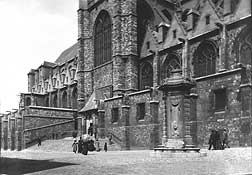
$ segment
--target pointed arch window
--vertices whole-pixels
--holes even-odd
[[[64,91],[62,97],[62,108],[67,108],[67,95],[66,91]]]
[[[111,60],[112,58],[112,37],[111,39],[112,33],[111,27],[112,25],[111,20],[109,15],[108,12],[104,11],[102,11],[98,16],[96,20],[95,26],[94,45],[94,53],[95,57],[94,64],[96,66],[98,66]]]
[[[58,99],[56,94],[55,93],[53,100],[53,107],[58,107],[57,103]]]
[[[77,99],[77,88],[74,88],[72,94],[72,109],[77,109],[77,104],[78,106]]]
[[[252,36],[250,32],[249,34],[244,37],[241,41],[240,48],[240,59],[241,63],[246,64],[244,65],[248,64],[251,65],[252,63]]]
[[[218,53],[216,45],[212,42],[208,41],[204,41],[206,42],[201,43],[195,52],[194,57],[194,73],[196,77],[206,76],[207,75],[214,74],[216,71],[216,61],[217,53]]]
[[[171,76],[174,71],[178,71],[179,69],[181,72],[181,60],[178,56],[174,54],[170,54],[166,59],[163,66],[163,76],[164,78],[168,78],[171,77]]]
[[[146,89],[146,87],[152,87],[153,85],[153,69],[151,64],[147,62],[145,62],[140,71],[141,73],[141,80],[140,89]]]

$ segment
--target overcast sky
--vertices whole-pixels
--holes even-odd
[[[78,0],[0,0],[0,54],[1,58],[0,77],[0,113],[5,113],[6,110],[18,109],[19,93],[26,92],[28,87],[27,74],[31,68],[37,68],[45,61],[54,62],[60,54],[63,51],[72,45],[77,41],[77,20]]]

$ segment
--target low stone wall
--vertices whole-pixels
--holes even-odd
[[[37,143],[37,139],[40,137],[42,140],[51,139],[59,139],[72,136],[72,132],[76,129],[75,126],[75,118],[77,111],[68,109],[54,108],[39,107],[35,106],[31,106],[26,108],[23,114],[23,129],[24,133],[23,137],[24,141],[23,143],[25,148],[26,148],[33,145]]]

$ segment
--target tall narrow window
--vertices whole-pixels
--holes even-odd
[[[145,103],[141,103],[137,104],[137,120],[143,120],[145,116]]]
[[[77,88],[74,88],[73,92],[72,93],[72,107],[73,109],[77,109],[78,102],[77,101]]]
[[[206,42],[201,43],[197,49],[194,55],[194,73],[196,77],[204,76],[212,74],[214,74],[216,70],[216,65],[217,49],[214,43],[209,41],[204,41]]]
[[[140,71],[141,73],[140,89],[146,89],[148,87],[152,87],[153,85],[153,69],[151,64],[147,62],[145,62]]]
[[[215,103],[215,111],[225,111],[225,108],[227,104],[227,95],[225,87],[224,89],[218,89],[214,91]]]
[[[30,106],[31,104],[31,98],[29,97],[27,97],[25,101],[25,106]]]
[[[113,123],[118,122],[119,116],[119,108],[113,108],[111,112],[112,113],[112,117],[111,122]]]
[[[58,107],[57,103],[58,99],[56,94],[55,93],[53,100],[53,107]]]
[[[94,62],[95,66],[98,66],[111,60],[112,58],[112,53],[111,49],[112,41],[111,37],[112,35],[111,24],[111,20],[109,15],[108,12],[104,11],[102,11],[98,16],[96,20],[95,26],[94,45],[94,53],[95,57]]]

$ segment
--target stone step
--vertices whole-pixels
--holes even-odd
[[[32,146],[28,148],[27,149],[27,150],[42,151],[48,151],[65,152],[72,152],[73,137],[69,137],[67,138],[56,140],[48,140],[42,141],[41,147],[40,145],[38,148],[37,144]],[[109,144],[109,139],[107,138],[104,139],[99,139],[99,146],[101,150],[104,150],[104,146],[105,142],[107,143],[107,147],[108,151],[120,151],[121,149],[120,145],[116,144],[117,143]]]

